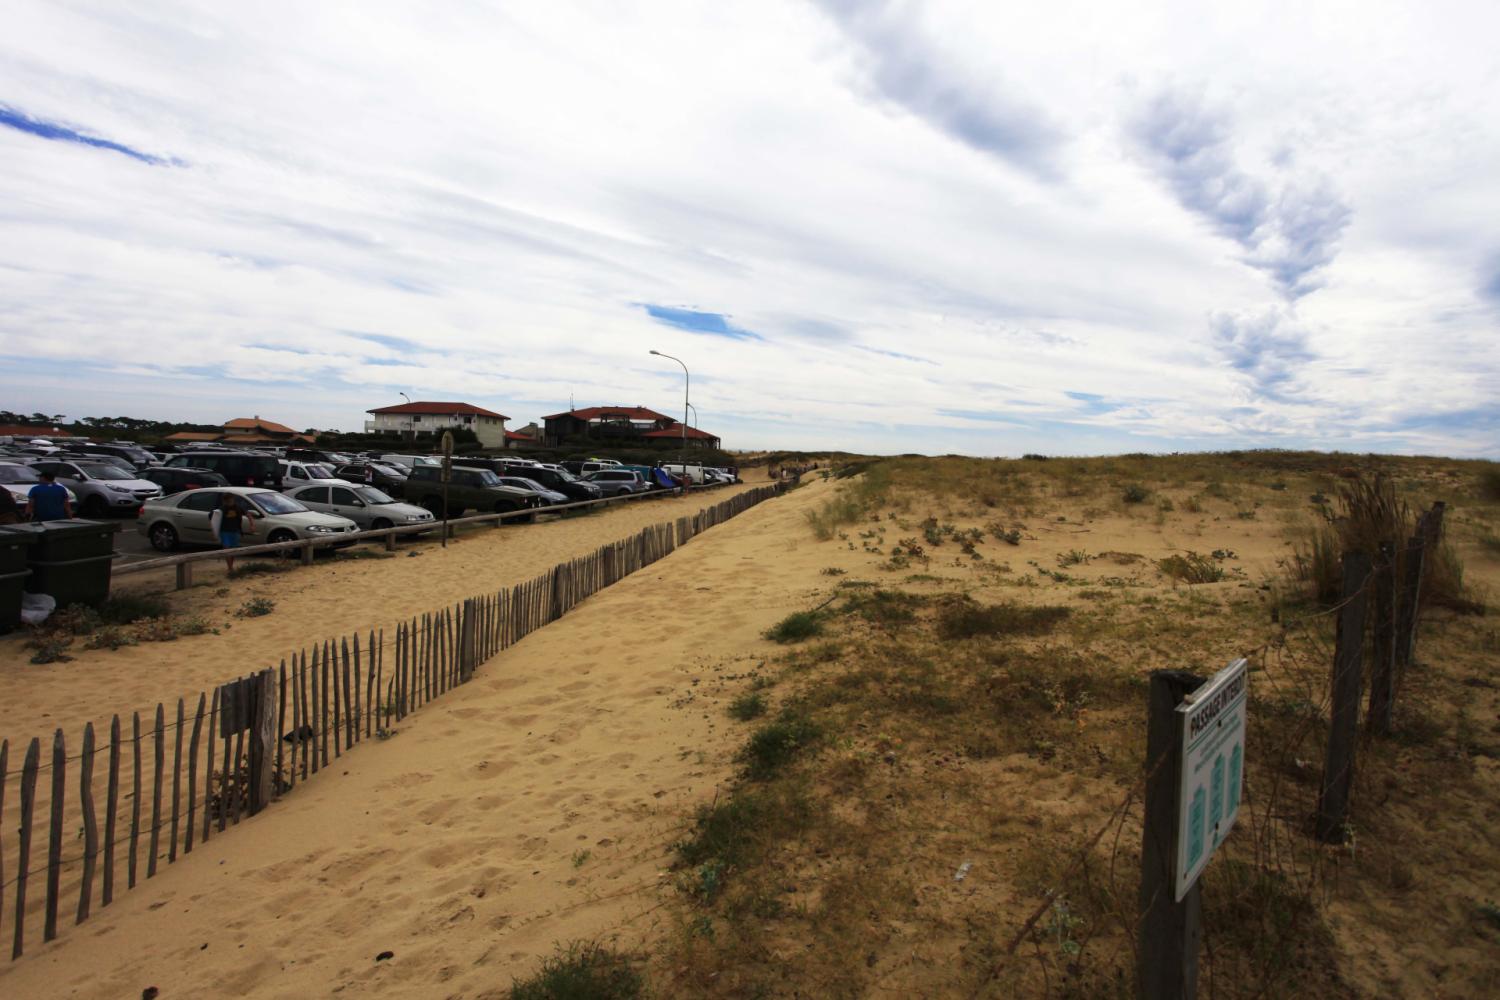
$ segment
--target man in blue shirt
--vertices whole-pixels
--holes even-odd
[[[31,488],[28,494],[28,514],[33,522],[71,519],[73,515],[67,489],[56,482],[53,473],[44,471],[39,473],[42,482]]]

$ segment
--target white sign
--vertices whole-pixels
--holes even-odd
[[[1177,709],[1181,722],[1182,764],[1179,791],[1175,899],[1181,902],[1234,825],[1240,803],[1244,764],[1248,665],[1242,658],[1232,663],[1185,699]]]

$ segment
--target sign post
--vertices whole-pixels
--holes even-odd
[[[1218,673],[1206,684],[1190,694],[1176,710],[1181,723],[1182,764],[1179,782],[1175,882],[1175,900],[1182,900],[1234,826],[1240,804],[1244,766],[1248,663],[1240,658]]]
[[[448,497],[451,474],[454,441],[451,431],[444,430],[441,440],[441,449],[443,457],[441,474],[443,505],[443,524],[441,546],[446,549],[449,532],[449,524]]]

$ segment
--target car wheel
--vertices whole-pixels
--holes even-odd
[[[102,498],[96,495],[92,495],[86,499],[82,505],[82,512],[85,517],[96,519],[107,516],[108,508]]]
[[[171,525],[163,522],[152,525],[148,532],[149,540],[154,548],[162,552],[170,552],[176,549],[178,542],[177,533]]]
[[[267,539],[267,544],[274,544],[292,541],[296,540],[297,536],[294,532],[288,529],[282,528],[271,532]],[[287,549],[273,554],[280,558],[290,558],[296,555],[296,550]]]
[[[371,526],[371,530],[381,530],[390,528],[394,526],[390,519],[380,518],[374,521]]]

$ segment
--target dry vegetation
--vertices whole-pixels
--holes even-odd
[[[1489,463],[1281,453],[1004,461],[896,459],[863,466],[808,520],[829,555],[826,606],[792,615],[769,635],[783,645],[728,710],[745,727],[738,784],[697,815],[677,844],[675,931],[648,959],[649,979],[662,995],[745,997],[964,996],[1132,997],[1145,692],[1151,669],[1186,668],[1206,675],[1240,654],[1252,659],[1247,799],[1236,833],[1204,878],[1203,995],[1229,997],[1480,996],[1500,967],[1494,760],[1500,757],[1496,626],[1483,615],[1500,554],[1500,477]],[[1320,846],[1307,833],[1320,779],[1334,624],[1326,609],[1341,547],[1367,548],[1438,498],[1448,501],[1447,541],[1429,581],[1417,664],[1401,681],[1395,738],[1363,745],[1347,844]]]

